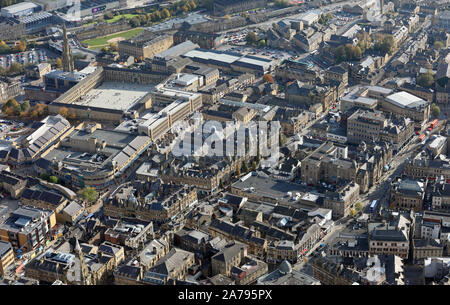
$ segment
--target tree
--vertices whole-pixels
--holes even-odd
[[[66,118],[68,117],[69,109],[66,107],[60,107],[59,112],[62,116]]]
[[[244,173],[248,173],[249,170],[246,162],[244,160],[242,163],[242,170]]]
[[[258,39],[257,34],[252,31],[248,32],[248,33],[246,37],[246,40],[248,44],[254,44]]]
[[[25,41],[19,41],[14,48],[16,50],[19,52],[24,52],[26,49],[26,45]]]
[[[356,216],[356,212],[355,209],[352,208],[350,211],[350,215],[351,217],[355,217]]]
[[[357,202],[355,205],[356,211],[360,212],[362,210],[362,206],[361,202]]]
[[[59,178],[55,176],[50,176],[48,181],[51,183],[54,183],[55,184],[59,182]]]
[[[21,104],[20,105],[21,111],[24,112],[28,112],[29,108],[30,110],[30,105],[29,101],[25,101]]]
[[[266,41],[263,39],[258,42],[258,46],[262,48],[266,46]]]
[[[252,164],[252,171],[256,171],[257,169],[257,165],[256,161],[253,161]]]
[[[113,52],[117,52],[119,51],[118,47],[116,43],[110,43],[109,46],[109,51]]]
[[[440,109],[439,106],[434,103],[431,106],[431,112],[434,118],[435,116],[435,118],[439,117],[440,113]]]
[[[444,44],[440,41],[435,41],[433,45],[433,46],[436,50],[440,50],[444,48]]]
[[[20,74],[22,72],[23,68],[23,67],[20,63],[14,62],[14,64],[13,62],[10,68],[9,71],[11,74]]]
[[[287,139],[283,132],[280,132],[279,135],[279,144],[282,148],[287,142]]]
[[[86,187],[79,192],[79,194],[83,200],[88,202],[89,203],[93,203],[97,200],[98,196],[98,193],[95,188],[91,187]]]
[[[241,174],[240,165],[239,167],[239,162],[236,162],[235,169],[235,173],[237,177],[238,175],[238,178]]]
[[[46,173],[41,173],[40,176],[41,179],[44,180],[48,181],[50,177],[51,176]]]
[[[387,35],[385,36],[375,44],[375,49],[378,50],[383,53],[386,54],[392,55],[392,54],[395,49],[395,41],[392,35]]]
[[[61,58],[57,58],[56,60],[56,64],[57,68],[62,68],[62,59]]]
[[[431,73],[427,72],[427,73],[420,74],[417,78],[417,84],[425,88],[431,88],[434,82],[434,77]]]
[[[170,17],[171,17],[171,15],[168,9],[166,8],[162,10],[162,16],[165,20],[166,19]]]
[[[274,81],[273,77],[269,74],[265,74],[262,79],[263,83],[267,83],[268,82],[273,84],[274,82]]]

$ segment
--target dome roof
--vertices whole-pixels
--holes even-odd
[[[282,271],[282,273],[287,274],[292,272],[292,267],[290,263],[288,261],[284,260],[280,265],[278,269],[279,269],[281,273]]]

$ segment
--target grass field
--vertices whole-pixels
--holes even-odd
[[[107,20],[106,21],[107,23],[111,23],[115,22],[119,20],[123,17],[128,18],[126,19],[131,19],[136,16],[140,16],[137,14],[124,14],[122,15],[114,16],[114,18]]]
[[[143,28],[136,28],[128,31],[117,33],[104,37],[96,38],[82,41],[82,43],[84,43],[88,45],[90,49],[98,49],[108,45],[108,40],[115,38],[121,37],[125,39],[127,39],[131,38],[135,36],[143,31]]]

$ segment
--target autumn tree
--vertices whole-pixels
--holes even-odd
[[[262,79],[263,83],[267,83],[268,82],[273,84],[274,82],[274,81],[273,77],[269,74],[265,74]]]
[[[56,60],[56,64],[57,68],[62,68],[62,59],[61,58],[57,58]]]
[[[162,10],[162,14],[161,14],[164,19],[166,19],[170,17],[171,17],[171,15],[168,9],[166,8]]]
[[[60,107],[59,112],[62,116],[66,118],[68,117],[69,109],[66,107]]]

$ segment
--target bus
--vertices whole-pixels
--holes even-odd
[[[370,206],[370,213],[373,213],[375,211],[377,204],[377,200],[373,200]]]
[[[435,119],[431,122],[430,127],[431,129],[435,128],[438,124],[439,120],[438,122],[438,119]]]

